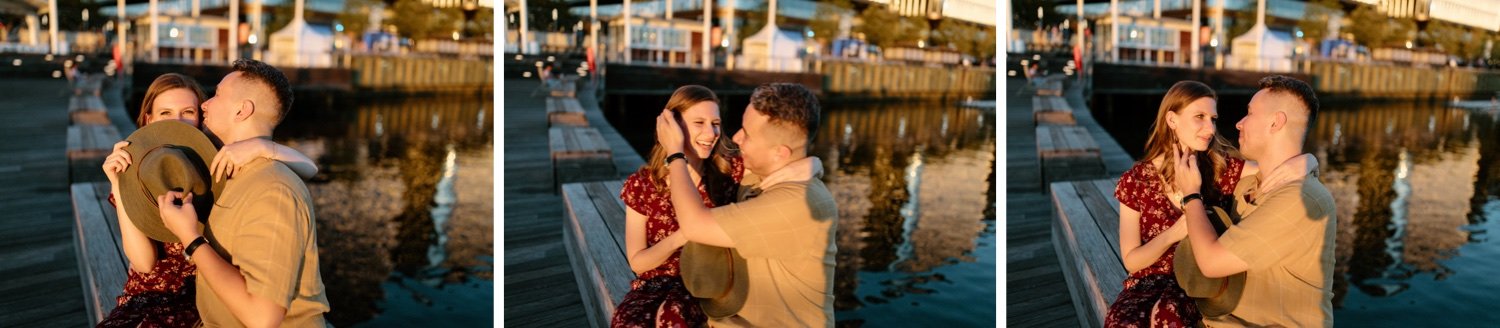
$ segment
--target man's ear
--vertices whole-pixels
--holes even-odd
[[[1288,117],[1286,111],[1277,111],[1274,115],[1271,123],[1269,127],[1270,131],[1268,132],[1276,132],[1285,129],[1288,121]]]
[[[777,163],[788,158],[790,158],[792,151],[790,147],[786,145],[782,144],[777,146],[776,148],[775,159]]]
[[[235,121],[244,121],[250,119],[253,115],[256,109],[254,101],[250,99],[243,99],[240,103],[234,115]]]

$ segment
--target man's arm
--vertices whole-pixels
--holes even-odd
[[[1201,199],[1196,199],[1189,202],[1184,209],[1184,219],[1188,219],[1188,229],[1195,260],[1200,270],[1205,276],[1213,278],[1225,277],[1247,271],[1249,267],[1248,263],[1230,251],[1219,241],[1219,237],[1209,221]]]
[[[200,286],[200,288],[211,288],[242,324],[251,327],[278,327],[285,316],[287,309],[269,299],[257,296],[249,292],[246,282],[239,269],[218,255],[210,245],[202,245],[189,254],[198,271],[209,282],[210,286]],[[160,212],[164,222],[179,240],[189,243],[202,236],[198,231],[198,222],[192,200],[192,194],[185,195],[176,191],[159,196]],[[174,200],[181,198],[182,206],[172,205]]]

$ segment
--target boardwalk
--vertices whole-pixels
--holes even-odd
[[[564,205],[561,197],[553,193],[552,170],[547,143],[547,119],[544,98],[527,96],[539,85],[535,79],[519,80],[512,79],[505,82],[503,112],[505,121],[504,134],[505,215],[504,219],[505,253],[505,325],[520,327],[588,327],[587,318],[562,239]],[[584,105],[589,125],[598,129],[612,147],[617,171],[622,178],[642,165],[642,160],[607,122],[593,100],[591,88],[585,79],[580,81],[578,96]]]
[[[1050,198],[1041,188],[1031,97],[1035,93],[1029,89],[1019,97],[1008,97],[1004,113],[1007,126],[1006,139],[1007,165],[1007,251],[1006,255],[1007,325],[1014,327],[1075,327],[1080,326],[1051,238],[1052,207]],[[1085,127],[1099,144],[1108,175],[1118,176],[1128,169],[1133,161],[1096,121],[1088,110],[1079,90],[1070,86],[1064,93],[1077,119],[1077,125]],[[1007,82],[1009,95],[1016,95],[1019,87],[1025,83],[1025,79],[1013,78]]]
[[[7,227],[0,230],[0,277],[6,277],[0,284],[0,327],[75,327],[87,325],[73,233],[73,213],[69,191],[68,165],[65,149],[68,122],[68,97],[63,92],[67,82],[59,79],[21,79],[0,78],[0,128],[0,152],[0,225]]]

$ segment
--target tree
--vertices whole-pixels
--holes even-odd
[[[1350,23],[1343,26],[1341,32],[1351,34],[1357,43],[1371,47],[1375,47],[1379,46],[1385,42],[1390,32],[1387,26],[1388,20],[1385,15],[1372,6],[1360,5],[1349,16]]]
[[[1015,16],[1016,25],[1014,28],[1033,30],[1037,29],[1039,24],[1044,27],[1057,26],[1067,18],[1055,10],[1058,1],[1042,0],[1016,0],[1012,2],[1013,15]],[[1043,14],[1039,22],[1037,15],[1038,9],[1042,10]]]
[[[1321,40],[1328,36],[1328,22],[1343,15],[1342,6],[1338,0],[1312,0],[1307,4],[1303,19],[1298,22],[1297,26],[1303,33],[1305,38],[1312,40]]]
[[[882,6],[875,5],[871,5],[859,14],[859,25],[854,28],[855,33],[864,35],[866,42],[882,47],[887,47],[895,43],[900,38],[902,21],[898,15]]]
[[[973,51],[974,43],[971,39],[978,33],[978,29],[954,19],[944,19],[939,24],[937,30],[932,33],[935,46],[945,47],[949,47],[956,51],[966,54],[974,55]]]
[[[493,38],[494,10],[485,10],[482,7],[475,15],[473,19],[468,22],[464,25],[464,34],[471,36],[477,36],[482,38],[488,40]]]
[[[347,0],[343,11],[338,14],[337,21],[345,27],[344,32],[357,35],[361,34],[370,27],[369,21],[369,17],[376,8],[383,7],[383,3],[378,0]]]
[[[397,0],[390,11],[398,13],[389,17],[390,24],[395,26],[397,34],[409,37],[417,37],[426,36],[433,25],[431,12],[434,9],[420,0]]]
[[[853,12],[852,5],[849,0],[835,0],[831,2],[815,4],[817,7],[814,17],[809,24],[815,38],[821,40],[833,40],[839,33],[842,22],[849,14]]]

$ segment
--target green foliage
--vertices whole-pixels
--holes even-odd
[[[828,3],[821,3],[817,4],[817,9],[813,19],[809,24],[811,29],[814,33],[814,38],[821,40],[831,40],[837,36],[840,30],[841,20],[853,11],[852,4],[849,0],[835,0]]]
[[[1304,33],[1304,37],[1311,40],[1321,40],[1328,36],[1328,22],[1343,14],[1341,5],[1338,0],[1312,0],[1307,4],[1303,19],[1298,22],[1297,27]]]
[[[370,27],[369,21],[369,17],[376,8],[377,4],[382,4],[377,0],[346,0],[344,10],[338,14],[337,21],[345,27],[345,33],[356,34],[360,34]]]

